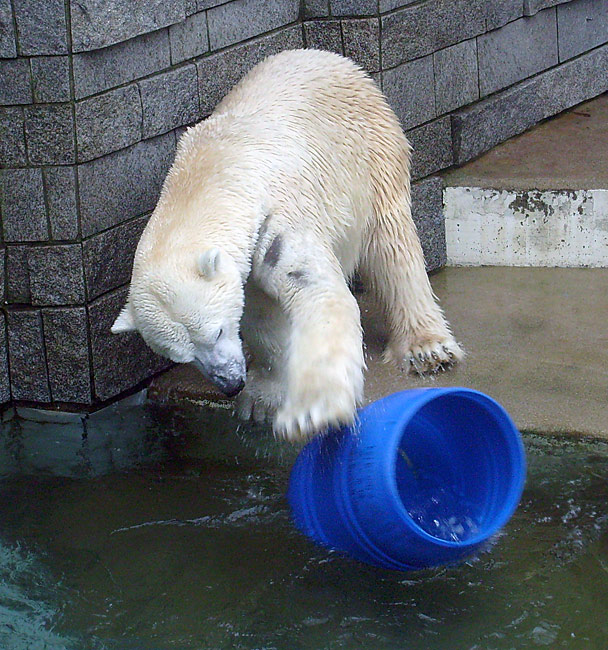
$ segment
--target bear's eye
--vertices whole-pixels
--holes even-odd
[[[216,342],[222,337],[223,333],[223,329],[221,327],[217,333],[216,340],[215,338]]]

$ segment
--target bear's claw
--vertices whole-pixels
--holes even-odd
[[[259,398],[254,400],[247,396],[237,402],[236,409],[236,414],[242,421],[252,421],[258,424],[260,424],[272,418],[273,409]]]
[[[420,375],[432,374],[444,371],[454,365],[463,358],[464,354],[461,348],[456,342],[452,340],[413,346],[411,349],[401,356],[402,362],[401,366],[405,365],[404,369],[412,373]],[[390,358],[397,358],[393,351],[387,356]]]

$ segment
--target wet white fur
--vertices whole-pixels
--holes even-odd
[[[275,430],[289,439],[307,435],[334,424],[351,421],[363,392],[364,359],[358,306],[346,283],[357,268],[372,289],[386,318],[389,335],[385,358],[405,367],[426,370],[460,359],[462,355],[434,298],[424,267],[422,250],[410,213],[409,145],[395,117],[375,83],[351,61],[331,53],[297,49],[270,57],[254,68],[219,104],[212,116],[187,131],[180,140],[175,162],[164,184],[160,200],[140,240],[135,257],[129,300],[114,329],[137,328],[151,345],[176,360],[189,361],[205,346],[213,363],[213,337],[220,326],[233,346],[238,344],[238,326],[251,354],[246,385],[236,404],[241,418],[272,418]],[[223,270],[206,278],[197,264],[201,254],[211,250]],[[192,346],[184,340],[197,338]]]

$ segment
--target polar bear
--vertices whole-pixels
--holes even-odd
[[[292,49],[270,57],[253,68],[220,103],[211,116],[183,133],[156,207],[136,248],[128,301],[111,329],[116,333],[137,329],[152,349],[178,363],[192,362],[227,395],[237,395],[237,412],[243,419],[272,419],[275,432],[293,440],[351,421],[362,398],[365,368],[359,307],[347,284],[356,269],[372,290],[385,316],[389,338],[384,358],[412,371],[427,372],[456,363],[463,354],[437,304],[426,273],[422,250],[410,212],[410,147],[394,113],[373,80],[352,61],[330,52]]]

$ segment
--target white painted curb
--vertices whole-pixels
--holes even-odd
[[[447,187],[444,191],[444,207],[448,264],[467,266],[493,265],[518,266],[582,267],[608,267],[608,190],[534,190],[518,191],[487,189],[471,187]]]

